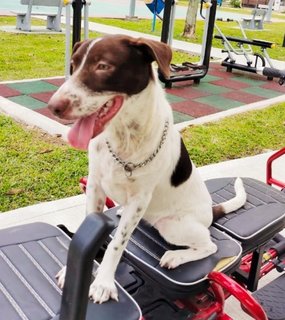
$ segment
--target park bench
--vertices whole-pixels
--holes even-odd
[[[268,10],[264,9],[255,8],[252,12],[252,16],[250,17],[242,18],[242,27],[246,29],[255,29],[262,30],[263,28],[263,22],[265,17],[267,13],[267,11]]]
[[[17,29],[25,31],[31,31],[31,16],[47,16],[47,29],[57,31],[61,31],[61,14],[62,10],[63,2],[62,0],[21,0],[21,4],[26,6],[27,11],[17,13],[17,17],[16,28]],[[33,7],[53,7],[57,8],[57,13],[45,12],[37,12],[33,11]]]

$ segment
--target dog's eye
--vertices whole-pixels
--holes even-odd
[[[110,66],[106,64],[102,63],[98,64],[98,65],[97,69],[100,70],[109,70],[110,68]]]

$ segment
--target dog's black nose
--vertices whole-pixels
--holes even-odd
[[[63,119],[66,112],[69,108],[70,104],[70,100],[66,98],[61,98],[63,99],[58,98],[54,98],[52,97],[49,102],[48,105],[48,109],[56,116]]]

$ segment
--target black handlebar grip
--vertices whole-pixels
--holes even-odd
[[[279,256],[285,253],[285,240],[282,241],[278,243],[273,246],[272,245],[272,249],[276,250],[276,252],[277,252]]]

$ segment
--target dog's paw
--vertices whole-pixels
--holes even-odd
[[[56,277],[58,285],[61,289],[63,289],[65,281],[66,271],[66,266],[65,266],[57,273]]]
[[[160,262],[160,266],[163,267],[170,269],[173,269],[177,267],[185,262],[183,258],[179,252],[174,250],[174,251],[169,250],[168,252],[167,250],[161,258]]]
[[[114,300],[118,301],[118,291],[113,281],[100,281],[100,280],[96,278],[93,282],[90,287],[89,293],[89,297],[96,303],[102,304],[110,299],[114,299]]]

